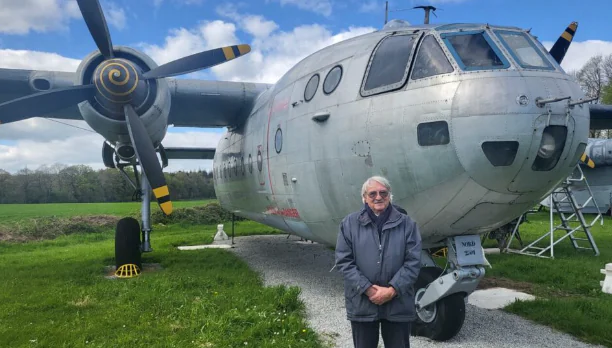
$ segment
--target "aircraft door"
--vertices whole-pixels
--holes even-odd
[[[270,203],[266,213],[284,220],[293,219],[297,214],[293,208],[291,200],[289,196],[291,192],[290,181],[287,171],[287,151],[285,143],[289,135],[286,128],[287,119],[290,113],[293,84],[282,90],[274,96],[269,112],[266,128],[264,146],[262,159],[264,163],[266,177],[263,178],[263,182],[267,182],[269,186],[270,197],[269,198]]]

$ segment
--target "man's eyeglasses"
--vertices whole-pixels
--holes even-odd
[[[375,199],[379,194],[383,199],[388,197],[389,193],[388,191],[383,190],[381,191],[372,191],[367,193],[368,197],[372,199]]]

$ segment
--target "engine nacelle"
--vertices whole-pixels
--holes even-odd
[[[612,139],[592,139],[592,138],[588,140],[588,145],[586,150],[587,155],[594,161],[595,167],[599,166],[603,166],[612,165]]]
[[[156,148],[166,135],[168,124],[168,119],[171,103],[170,91],[166,80],[162,78],[147,80],[137,79],[134,88],[138,87],[138,95],[134,96],[131,103],[145,126]],[[130,137],[121,104],[114,103],[99,93],[92,100],[82,102],[78,106],[84,120],[88,123],[90,127],[101,135],[113,145],[131,143]],[[116,58],[125,60],[129,64],[145,72],[158,66],[150,57],[143,53],[128,47],[120,46],[114,46],[114,54]],[[78,67],[75,85],[94,84],[94,74],[99,74],[96,70],[104,60],[103,56],[98,51],[94,51],[84,59]],[[101,78],[107,76],[101,76],[103,72],[99,72]]]

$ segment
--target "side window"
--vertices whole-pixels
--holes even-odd
[[[325,94],[331,94],[337,87],[340,82],[342,75],[342,68],[339,64],[330,70],[325,79],[323,85],[323,90]]]
[[[443,121],[433,121],[435,122],[422,123],[417,126],[417,131],[418,145],[423,146],[444,145],[449,143],[450,139],[448,127],[447,122]]]
[[[320,79],[319,74],[314,74],[309,80],[306,86],[304,93],[304,97],[307,102],[311,100],[314,96],[318,88],[319,82]]]
[[[441,35],[447,46],[462,69],[467,70],[504,69],[509,67],[509,63],[497,48],[494,43],[485,32],[464,32],[460,33],[450,33]]]
[[[411,57],[416,35],[403,35],[386,36],[378,45],[370,61],[366,74],[366,78],[362,87],[361,95],[366,96],[397,89],[404,85],[407,78],[408,66]]]
[[[418,51],[411,77],[414,80],[437,75],[453,72],[454,70],[436,39],[432,35],[428,35],[423,41]]]

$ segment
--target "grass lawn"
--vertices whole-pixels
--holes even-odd
[[[486,255],[492,265],[492,269],[487,268],[485,279],[504,281],[511,280],[515,287],[535,295],[539,299],[528,302],[517,302],[504,309],[508,311],[568,333],[588,342],[600,344],[612,347],[612,295],[602,293],[600,283],[605,277],[599,271],[612,261],[612,218],[605,217],[604,226],[598,224],[591,229],[600,252],[600,256],[596,256],[589,250],[576,251],[568,238],[562,241],[554,247],[555,259],[549,259],[513,254]],[[549,212],[543,212],[528,216],[529,222],[523,223],[520,228],[521,235],[526,246],[549,230]],[[484,246],[494,247],[495,243],[489,240]],[[586,215],[588,223],[592,220],[593,215]],[[558,231],[555,238],[561,237],[564,232]],[[520,246],[515,240],[512,245],[515,249]],[[577,238],[585,235],[576,234]]]
[[[63,203],[41,204],[0,204],[0,223],[4,223],[13,222],[29,218],[38,218],[51,216],[66,217],[74,216],[97,215],[134,216],[140,212],[141,202],[126,202],[124,203]],[[216,200],[198,200],[196,201],[173,201],[173,205],[174,209],[187,207],[202,206]],[[159,210],[158,205],[153,196],[153,201],[151,204],[151,212]]]
[[[144,273],[138,278],[126,280],[105,279],[105,267],[114,264],[113,230],[100,233],[75,234],[44,241],[25,243],[0,243],[0,347],[61,347],[68,346],[115,347],[321,347],[320,343],[315,333],[306,325],[302,303],[298,300],[299,288],[264,287],[258,275],[249,269],[246,264],[228,251],[216,249],[189,251],[178,251],[175,246],[211,242],[217,226],[157,226],[153,230],[153,253],[143,255],[143,263],[159,263],[163,269]],[[249,221],[236,222],[236,235],[272,233],[271,228]]]

